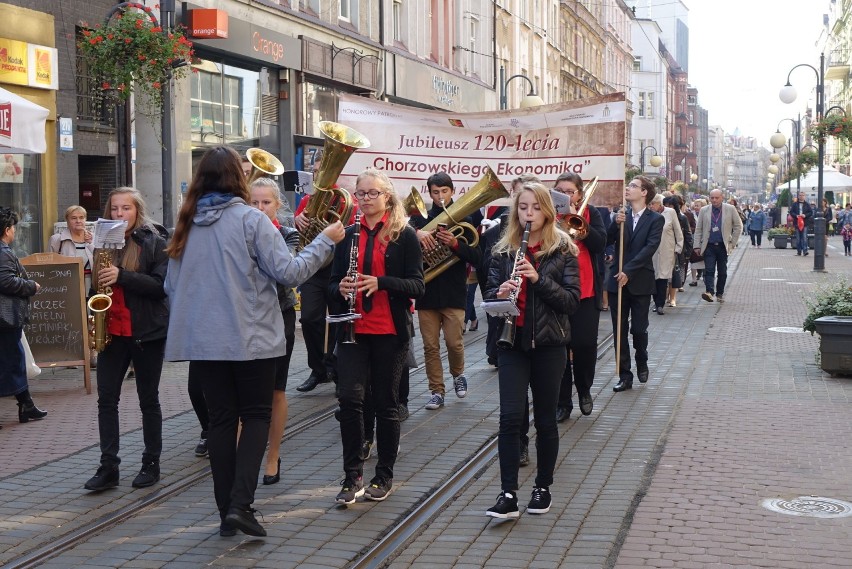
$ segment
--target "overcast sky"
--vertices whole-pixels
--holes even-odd
[[[778,94],[791,68],[800,63],[806,63],[819,68],[819,51],[825,44],[825,38],[820,36],[823,29],[823,14],[829,11],[829,0],[683,0],[689,9],[690,46],[689,83],[699,89],[699,104],[709,111],[709,125],[720,125],[730,134],[738,127],[741,135],[755,136],[765,147],[781,119],[796,117],[797,112],[806,110],[806,97],[813,99],[816,85],[816,74],[808,68],[799,68],[791,75],[791,83],[798,89],[797,101],[787,106],[779,100]],[[788,120],[781,125],[782,132],[789,137],[791,125]],[[651,0],[663,3],[671,0]]]

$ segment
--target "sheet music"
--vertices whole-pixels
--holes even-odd
[[[561,215],[570,213],[569,209],[571,202],[571,198],[567,195],[562,193],[555,190],[551,190],[550,193],[556,212]]]
[[[93,236],[93,244],[95,249],[120,249],[124,247],[125,241],[125,233],[127,229],[127,221],[123,220],[113,220],[100,218],[96,221]]]

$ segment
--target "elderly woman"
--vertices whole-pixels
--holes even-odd
[[[89,291],[91,287],[91,275],[93,263],[93,236],[85,227],[87,212],[82,206],[73,205],[66,209],[64,216],[67,226],[66,228],[50,237],[48,244],[48,250],[61,255],[81,258],[83,262],[85,285],[85,291]]]
[[[671,278],[676,261],[677,254],[682,251],[684,239],[679,220],[674,210],[663,205],[663,195],[656,194],[649,205],[651,210],[662,214],[664,218],[664,224],[661,242],[653,258],[656,283],[656,290],[654,297],[655,311],[660,315],[664,315],[664,307],[668,293],[668,283]]]

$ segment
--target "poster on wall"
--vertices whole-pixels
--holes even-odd
[[[9,183],[22,184],[24,180],[23,171],[24,156],[20,154],[7,154],[2,155],[2,161],[0,161],[0,183]]]
[[[424,183],[431,174],[444,171],[452,178],[458,194],[462,194],[484,175],[485,165],[489,166],[506,186],[521,174],[533,174],[548,186],[563,172],[574,172],[587,181],[597,176],[601,180],[591,203],[598,205],[613,205],[621,202],[624,185],[625,156],[624,149],[626,106],[624,93],[616,93],[596,98],[526,109],[472,113],[451,113],[418,109],[345,94],[340,95],[338,122],[355,129],[370,140],[370,148],[356,151],[348,161],[338,182],[343,187],[351,189],[358,173],[369,167],[384,170],[395,184],[397,191],[403,196],[412,185],[419,188],[425,200],[430,202]]]

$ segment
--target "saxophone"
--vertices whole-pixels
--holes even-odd
[[[520,246],[516,254],[511,278],[517,283],[518,287],[510,292],[508,300],[515,306],[517,306],[517,297],[519,293],[523,278],[521,275],[517,274],[517,268],[526,255],[531,227],[531,222],[527,222],[525,228]],[[498,347],[509,349],[514,346],[516,327],[515,322],[516,316],[506,316],[502,332],[496,343]]]
[[[343,314],[335,315],[330,315],[325,318],[328,323],[346,323],[346,328],[342,342],[343,344],[357,344],[354,333],[354,320],[360,319],[362,315],[355,312],[355,305],[357,292],[354,290],[347,295],[348,307],[348,312]],[[360,227],[361,213],[358,209],[355,215],[353,235],[350,251],[350,261],[346,276],[353,282],[357,282],[358,276],[358,264],[360,233]]]
[[[109,344],[112,338],[108,332],[109,313],[112,303],[112,290],[110,286],[101,285],[98,278],[97,292],[88,300],[87,304],[90,314],[88,318],[90,348],[101,353]],[[116,249],[103,248],[96,251],[94,257],[93,277],[97,279],[100,271],[113,265]]]

